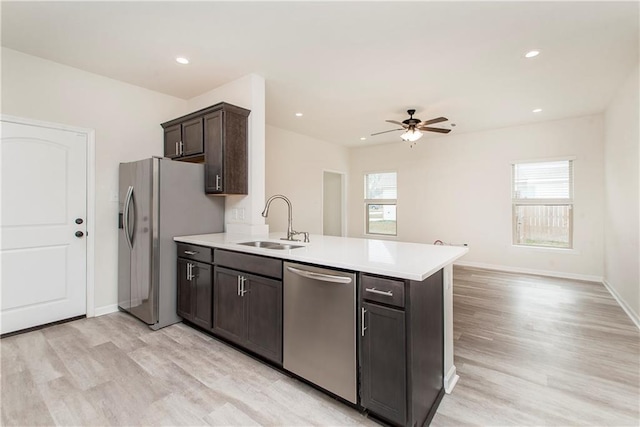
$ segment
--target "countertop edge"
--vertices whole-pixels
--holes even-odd
[[[206,247],[222,249],[279,259],[286,261],[299,262],[360,272],[415,281],[422,281],[441,269],[465,255],[468,251],[468,247],[457,247],[458,251],[444,260],[440,259],[437,263],[429,265],[425,263],[424,268],[420,268],[413,272],[400,269],[386,268],[378,265],[323,259],[317,255],[313,256],[304,256],[305,252],[295,253],[296,249],[280,251],[269,249],[238,245],[240,241],[259,240],[268,240],[279,241],[279,234],[271,234],[267,236],[254,236],[228,235],[224,232],[205,235],[179,236],[172,238],[177,242],[198,245]],[[338,239],[349,239],[353,241],[368,240],[356,238],[343,237]],[[408,245],[419,245],[432,246],[426,244],[406,243]],[[394,242],[395,245],[402,245],[406,242]],[[300,242],[295,243],[305,246],[310,245]],[[222,241],[212,241],[212,239],[225,239]]]

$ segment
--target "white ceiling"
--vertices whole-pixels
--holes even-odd
[[[350,146],[398,142],[400,131],[372,137],[371,133],[395,128],[384,119],[403,120],[409,107],[417,110],[416,116],[423,120],[444,115],[457,125],[451,134],[603,112],[619,84],[638,63],[639,3],[633,2],[266,2],[2,2],[2,45],[23,52],[181,98],[188,99],[252,72],[266,78],[267,123],[324,140]],[[524,53],[535,48],[542,52],[536,59],[524,59]],[[191,64],[182,67],[173,60],[177,56],[189,57]],[[448,137],[429,133],[425,138]],[[542,113],[532,114],[533,108],[543,108]],[[293,115],[298,111],[305,113],[300,119]]]

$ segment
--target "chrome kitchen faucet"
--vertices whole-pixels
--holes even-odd
[[[287,203],[288,207],[288,219],[287,238],[281,238],[281,240],[296,241],[300,240],[293,237],[300,234],[304,235],[304,242],[309,242],[309,232],[298,232],[293,230],[292,221],[292,205],[289,199],[283,195],[272,195],[266,202],[265,207],[261,215],[266,218],[268,215],[269,208],[271,203],[274,199],[282,199]]]

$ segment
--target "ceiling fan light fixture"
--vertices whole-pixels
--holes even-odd
[[[409,128],[401,135],[401,139],[404,141],[410,142],[414,142],[421,138],[423,134],[421,131],[415,128]]]

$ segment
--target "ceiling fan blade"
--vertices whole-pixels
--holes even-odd
[[[404,130],[404,128],[400,129],[394,129],[380,132],[371,134],[371,136],[373,136],[386,133],[395,131]]]
[[[424,121],[420,123],[420,126],[426,126],[426,125],[438,123],[443,122],[448,120],[447,118],[443,117],[438,117],[440,118],[435,118],[430,120]]]
[[[428,127],[419,127],[418,129],[422,131],[426,131],[442,133],[448,133],[452,130],[451,129],[447,129]]]
[[[406,126],[406,125],[400,122],[393,120],[386,120],[386,122],[387,122],[399,125],[403,127],[404,129]]]

